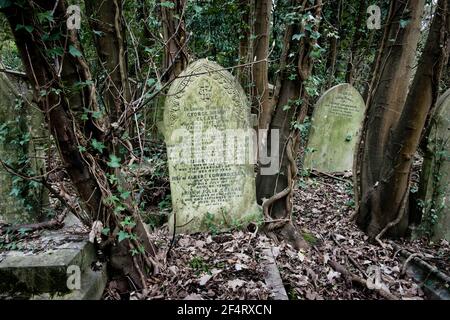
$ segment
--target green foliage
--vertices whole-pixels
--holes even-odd
[[[30,152],[31,134],[27,126],[28,118],[25,112],[25,107],[22,99],[16,99],[15,111],[16,115],[15,119],[0,124],[0,144],[5,150],[11,150],[9,158],[3,158],[1,159],[19,175],[11,174],[11,179],[12,183],[10,191],[10,196],[14,197],[29,213],[35,213],[34,210],[39,207],[40,199],[41,186],[38,182],[25,179],[21,176],[36,176],[37,174],[33,160],[34,155]]]
[[[69,48],[69,53],[74,57],[82,57],[82,53],[75,47],[72,45],[70,45]]]
[[[208,273],[210,272],[210,268],[208,264],[206,263],[202,257],[198,256],[195,256],[190,260],[189,265],[195,272],[195,273],[197,276],[202,273]]]
[[[243,23],[237,1],[231,0],[207,0],[200,3],[196,1],[189,1],[186,14],[187,22],[187,30],[193,30],[190,43],[190,47],[195,53],[198,58],[210,58],[225,67],[235,66],[238,62],[239,36],[237,33]],[[229,31],[234,30],[234,32]]]
[[[311,246],[315,246],[318,242],[319,240],[313,234],[305,232],[303,232],[302,235],[303,239],[311,245]]]
[[[114,155],[111,155],[109,156],[110,160],[107,164],[110,168],[120,168],[121,166],[121,159]]]
[[[217,223],[215,217],[214,219],[214,215],[208,212],[205,216],[203,222],[203,224],[207,227],[209,231],[212,235],[216,235],[219,233],[220,229],[221,226]]]
[[[434,138],[431,144],[433,148],[432,152],[434,153],[432,156],[434,160],[432,175],[432,193],[430,199],[419,199],[417,204],[422,212],[422,222],[418,230],[419,234],[425,235],[429,238],[433,237],[434,226],[437,224],[446,208],[445,199],[446,190],[449,186],[442,184],[442,180],[441,167],[444,162],[450,160],[450,155],[447,151],[447,141],[443,141],[443,139]]]

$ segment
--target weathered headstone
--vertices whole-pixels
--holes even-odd
[[[34,136],[39,136],[40,140],[45,137],[42,114],[36,109],[19,104],[21,97],[27,95],[28,91],[25,85],[0,73],[0,159],[15,169],[21,169],[24,175],[40,175],[43,164],[41,160],[36,159],[42,155],[42,147],[34,140]],[[47,193],[40,184],[34,184],[12,175],[0,164],[0,221],[15,224],[33,222],[36,218]]]
[[[450,89],[437,102],[435,110],[431,119],[431,127],[428,138],[427,150],[425,154],[420,185],[420,197],[423,201],[423,206],[422,227],[423,231],[431,231],[433,240],[442,239],[450,240]]]
[[[253,161],[252,124],[249,104],[243,90],[230,73],[217,64],[204,59],[191,64],[171,86],[165,103],[163,127],[167,148],[173,212],[169,222],[170,229],[176,224],[176,232],[187,233],[225,229],[259,219],[261,213],[256,203],[255,178]]]
[[[357,142],[365,112],[365,104],[361,95],[354,87],[349,84],[340,84],[328,90],[319,100],[316,105],[313,113],[311,129],[304,161],[304,167],[310,169],[314,169],[324,172],[341,172],[348,171],[352,169],[355,146]]]

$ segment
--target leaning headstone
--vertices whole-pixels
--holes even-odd
[[[315,169],[319,171],[328,173],[348,171],[352,169],[354,152],[364,117],[365,109],[365,104],[361,95],[354,87],[349,84],[340,84],[330,89],[320,98],[315,107],[312,118],[311,129],[305,154],[304,167],[308,169]]]
[[[433,240],[444,239],[450,242],[450,89],[437,102],[435,110],[431,119],[431,128],[429,132],[427,148],[425,154],[420,185],[420,196],[423,208],[422,224],[418,231],[424,231],[431,234]]]
[[[0,72],[0,159],[16,171],[20,170],[23,175],[41,175],[40,169],[43,168],[43,161],[38,159],[43,157],[43,146],[35,138],[44,139],[43,115],[36,108],[26,106],[20,101],[29,93],[25,84],[13,78],[10,78]],[[35,222],[47,194],[39,183],[33,183],[12,174],[0,164],[0,222],[6,223],[17,224]]]
[[[168,221],[171,229],[175,224],[177,233],[190,233],[204,231],[219,231],[260,219],[261,213],[256,201],[252,125],[249,103],[242,88],[230,73],[217,64],[204,59],[191,64],[171,85],[165,104],[162,130],[164,134],[168,152],[168,161],[173,213]]]

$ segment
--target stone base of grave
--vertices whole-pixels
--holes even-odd
[[[177,226],[175,230],[177,234],[189,234],[201,232],[207,232],[216,231],[225,232],[235,228],[245,228],[251,223],[255,223],[259,224],[263,219],[262,208],[255,203],[246,210],[241,211],[232,215],[224,213],[223,214],[217,213],[214,215],[209,214],[209,211],[201,208],[187,209],[177,213],[176,220]],[[172,233],[174,228],[174,213],[173,211],[168,220],[169,233]],[[196,212],[193,217],[192,212]]]
[[[9,299],[22,299],[45,300],[51,299],[76,300],[96,300],[101,298],[107,281],[106,266],[98,263],[94,247],[87,239],[87,234],[75,229],[81,227],[74,221],[75,217],[69,217],[66,221],[65,227],[60,230],[43,232],[40,237],[28,241],[20,251],[9,251],[0,253],[0,298]],[[72,290],[68,288],[69,277],[73,277],[76,271],[68,268],[72,266],[80,271],[80,281],[81,285],[79,290]]]

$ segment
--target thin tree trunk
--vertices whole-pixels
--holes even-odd
[[[85,0],[86,11],[91,28],[96,31],[94,34],[95,47],[98,55],[100,64],[106,75],[106,82],[104,98],[104,103],[112,122],[117,122],[127,107],[131,99],[131,94],[128,79],[128,65],[126,55],[126,51],[125,34],[122,19],[122,0],[103,1]]]
[[[336,36],[332,36],[329,40],[329,52],[326,65],[326,69],[328,74],[328,82],[327,87],[330,87],[333,83],[335,79],[336,67],[338,51],[338,47],[339,41]],[[342,0],[331,3],[333,13],[331,19],[331,24],[335,29],[335,33],[339,34],[340,27],[340,23],[342,8]]]
[[[269,47],[270,23],[271,10],[272,6],[272,1],[268,0],[260,0],[255,1],[254,16],[252,59],[259,62],[253,65],[252,74],[254,85],[255,83],[253,94],[254,104],[259,107],[259,129],[267,129],[269,126],[272,113],[272,105],[269,99],[268,63]]]
[[[355,62],[358,51],[360,45],[360,41],[364,34],[363,29],[363,23],[367,6],[367,0],[360,0],[360,3],[355,23],[355,32],[354,32],[351,44],[349,60],[347,65],[346,78],[346,82],[353,85],[354,81]]]
[[[244,64],[249,63],[251,58],[250,55],[250,38],[251,34],[250,25],[250,0],[239,0],[239,7],[241,19],[240,25],[239,42],[239,64]],[[237,72],[237,77],[246,92],[249,92],[250,77],[249,73],[250,67],[240,67]]]
[[[163,67],[164,81],[170,81],[177,77],[186,67],[189,61],[187,48],[186,47],[187,42],[184,19],[186,0],[160,0],[160,16],[162,27],[163,38],[165,46],[164,50]],[[173,3],[172,8],[166,5],[162,5],[162,3],[169,3]]]

